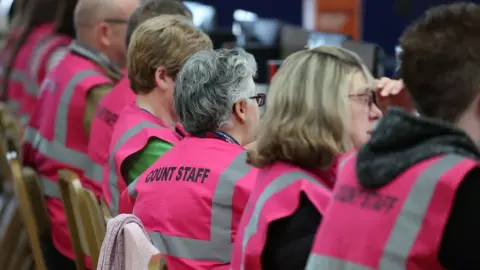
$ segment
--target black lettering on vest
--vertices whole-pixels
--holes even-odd
[[[185,173],[183,178],[182,181],[186,181],[186,177],[188,176],[189,172],[191,169],[191,167],[184,167]]]
[[[99,104],[96,114],[96,116],[106,123],[107,125],[112,126],[115,124],[118,118],[118,115],[115,113],[100,105]]]
[[[364,209],[373,210],[379,212],[388,213],[395,205],[399,198],[389,195],[385,194],[381,194],[375,191],[366,190],[358,187],[354,187],[347,185],[343,184],[337,186],[333,196],[333,199],[340,202],[350,204]]]
[[[378,195],[374,193],[364,192],[363,197],[363,199],[361,205],[362,208],[369,208],[369,205],[371,205],[373,201],[374,202],[378,200]]]
[[[166,167],[164,167],[161,174],[161,180],[164,181],[168,180],[170,171],[170,168]]]
[[[169,170],[168,181],[171,181],[173,175],[177,168],[178,167],[170,167]]]
[[[154,173],[154,171],[151,171],[151,172],[147,174],[145,181],[145,183],[148,183],[152,181],[153,176],[152,176]]]
[[[186,181],[189,182],[194,182],[196,173],[196,168],[192,168]]]
[[[343,184],[337,187],[337,192],[334,193],[334,199],[345,203],[350,203],[352,202],[354,198],[355,192],[352,188],[346,185]]]
[[[155,172],[154,177],[155,181],[159,181],[161,176],[161,172],[162,172],[164,168],[162,167],[155,169]]]
[[[203,172],[201,183],[203,184],[205,180],[209,175],[210,171],[210,169],[206,169],[205,167],[204,172],[204,174]]]
[[[200,177],[202,177],[203,174],[205,169],[203,168],[198,168],[197,171],[195,178],[195,179],[192,181],[196,183]]]
[[[378,200],[375,203],[373,207],[375,210],[380,211],[387,213],[395,206],[395,204],[398,200],[398,198],[387,195],[383,196],[379,196]]]
[[[155,181],[171,181],[174,176],[176,181],[180,181],[196,183],[199,182],[203,184],[208,177],[211,169],[202,168],[188,167],[183,167],[176,168],[178,167],[161,167],[154,169],[148,173],[145,178],[145,182],[147,183]]]
[[[183,170],[184,172],[184,167],[183,166],[179,168],[176,178],[176,181],[178,181],[182,178]]]

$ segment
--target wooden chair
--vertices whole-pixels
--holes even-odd
[[[103,212],[94,194],[89,190],[83,188],[75,190],[79,199],[79,204],[80,216],[76,219],[80,218],[82,222],[81,230],[83,230],[83,234],[87,243],[88,249],[92,263],[92,266],[96,267],[98,263],[99,257],[100,252],[103,241],[105,237],[106,225],[104,217]]]
[[[148,265],[148,270],[167,270],[168,268],[165,262],[165,260],[164,256],[160,253],[159,253],[152,256]]]
[[[20,248],[17,247],[22,237],[22,233],[24,233],[24,229],[23,222],[20,209],[17,202],[14,197],[8,202],[6,208],[7,208],[0,222],[0,269],[8,269],[12,262],[12,258],[13,258],[15,254]]]
[[[32,256],[35,262],[35,270],[46,270],[45,262],[41,248],[41,240],[50,237],[50,225],[45,203],[44,197],[39,179],[34,170],[30,168],[21,168],[18,160],[14,158],[11,162],[11,166],[13,174],[13,178],[15,185],[15,189],[28,236],[29,242],[31,248]]]
[[[67,218],[67,222],[69,230],[72,245],[75,257],[76,266],[77,270],[86,270],[86,266],[85,257],[87,254],[83,251],[86,250],[82,247],[87,244],[82,244],[79,231],[74,212],[78,210],[76,206],[77,205],[76,198],[71,198],[70,186],[75,185],[81,185],[79,180],[76,174],[68,170],[64,170],[59,172],[59,176],[58,180],[59,182],[61,195],[64,208]]]
[[[101,207],[103,214],[105,220],[107,221],[113,218],[113,217],[107,204],[105,201],[106,200],[101,199],[100,201]]]
[[[14,195],[14,191],[12,177],[12,172],[7,153],[7,147],[5,143],[5,138],[2,132],[0,132],[0,168],[1,172],[0,179],[0,188],[1,186],[0,198],[0,269],[7,269],[16,262],[11,258],[15,258],[15,254],[22,253],[23,255],[22,247],[25,237],[21,235],[26,233],[22,218],[19,204]],[[2,112],[0,108],[0,122],[2,122],[1,117]]]
[[[0,134],[4,137],[7,150],[11,152],[15,152],[20,160],[23,160],[18,156],[21,155],[21,149],[23,134],[23,129],[21,125],[18,120],[11,115],[6,107],[3,103],[0,103]]]
[[[67,219],[71,218],[75,223],[76,234],[83,254],[90,256],[93,268],[97,266],[101,247],[105,234],[105,221],[103,212],[98,201],[92,192],[82,187],[81,183],[76,174],[71,171],[65,170],[59,171],[59,178],[64,205],[70,204],[73,208],[70,212],[71,217],[67,213]],[[70,219],[69,221],[69,228],[70,230]]]

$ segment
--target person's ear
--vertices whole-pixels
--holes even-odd
[[[110,40],[111,34],[111,29],[108,23],[102,22],[94,28],[97,34],[97,37],[103,47],[107,48],[111,46],[111,38]]]
[[[476,113],[479,119],[480,117],[480,94],[478,94],[474,99],[473,103],[472,105],[476,107],[474,107],[476,112]]]
[[[233,113],[237,119],[241,124],[244,124],[246,121],[247,116],[248,102],[245,100],[240,100],[236,102],[233,107]]]
[[[168,89],[169,83],[172,79],[170,77],[165,67],[163,66],[161,66],[157,68],[155,72],[155,82],[157,87],[162,90]]]

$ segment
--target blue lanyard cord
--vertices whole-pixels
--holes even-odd
[[[212,133],[216,135],[225,141],[229,143],[240,145],[237,140],[236,140],[231,136],[223,132],[214,132]]]

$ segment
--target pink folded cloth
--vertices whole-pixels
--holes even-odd
[[[136,216],[129,214],[121,214],[114,218],[109,220],[107,226],[107,231],[101,249],[97,270],[142,270],[147,269],[149,260],[153,255],[159,253],[153,245],[141,222]]]

